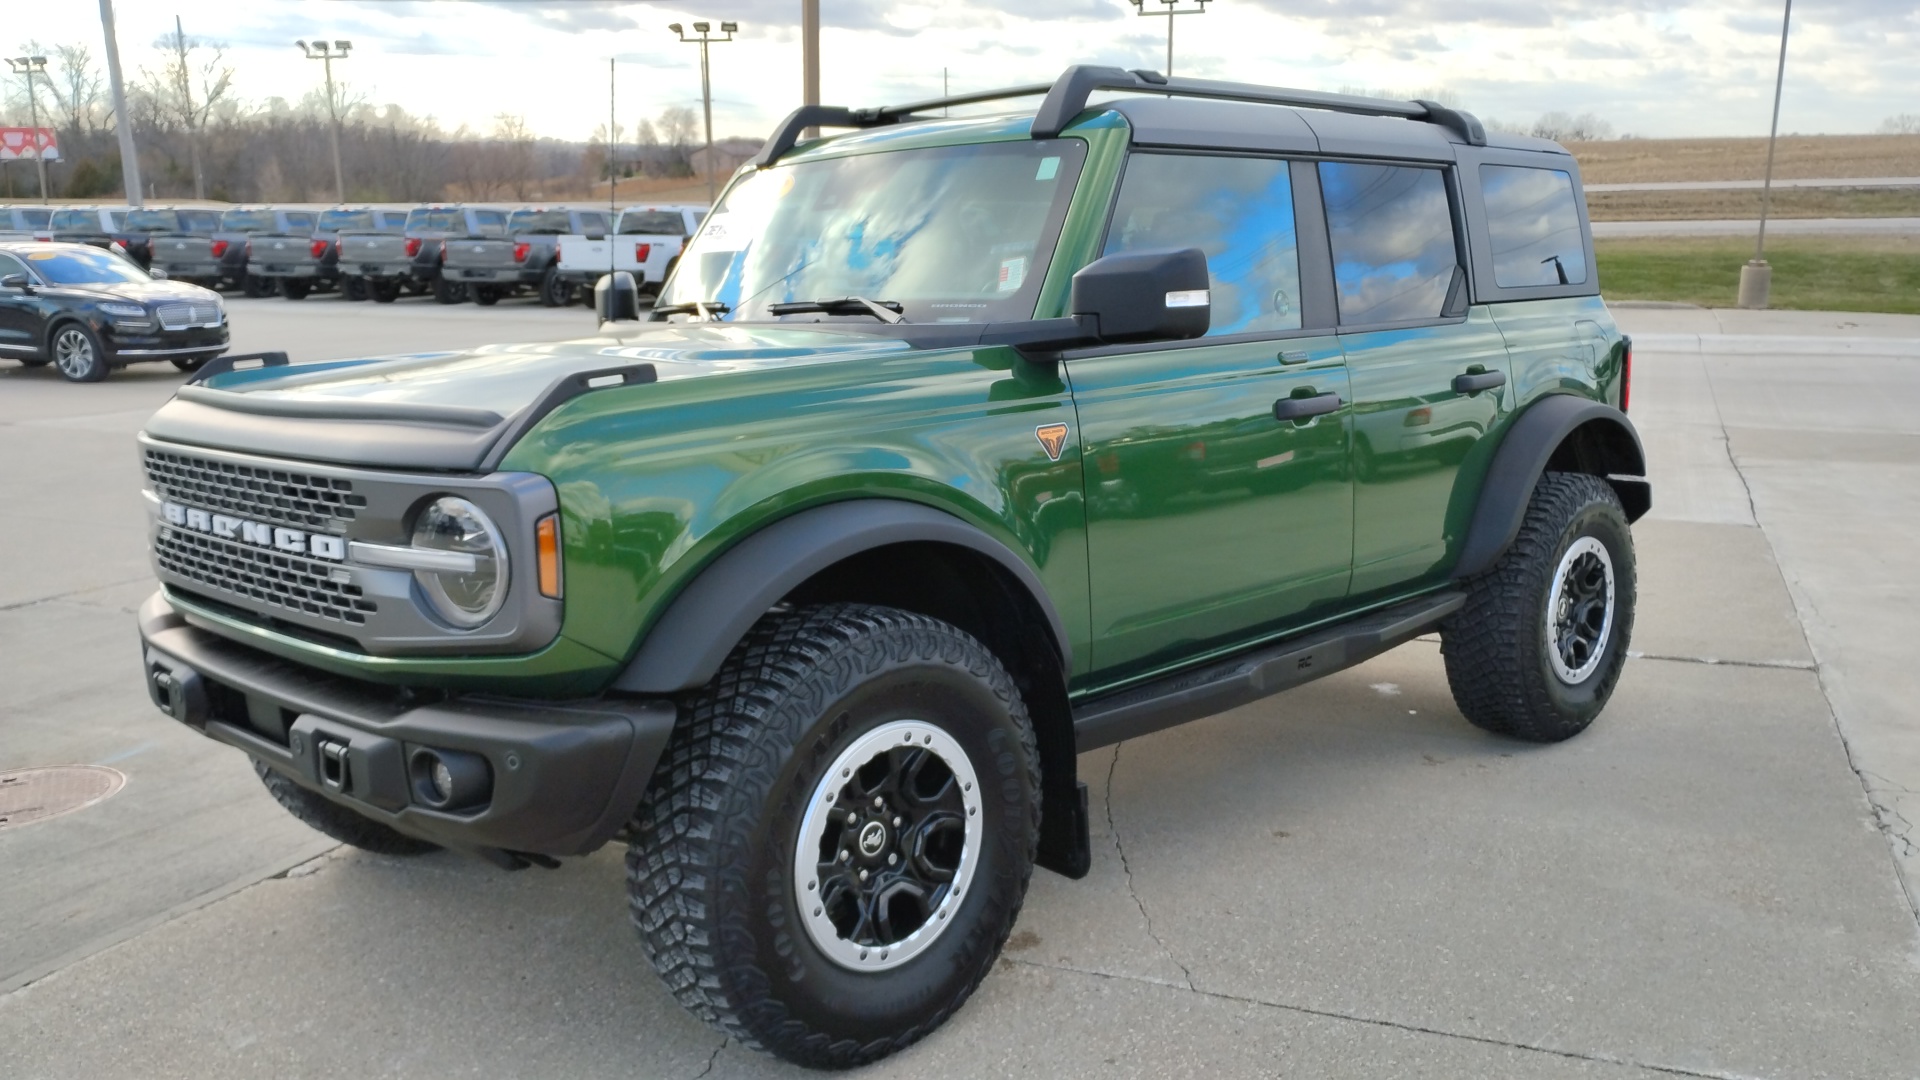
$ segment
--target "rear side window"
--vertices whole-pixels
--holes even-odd
[[[1288,161],[1139,153],[1129,161],[1103,254],[1198,247],[1207,255],[1212,287],[1212,322],[1208,336],[1297,329],[1301,326],[1297,235]]]
[[[1366,324],[1439,318],[1460,259],[1443,174],[1437,169],[1324,162],[1319,164],[1334,265],[1340,319],[1343,324]]]
[[[1565,171],[1526,167],[1482,164],[1479,169],[1496,284],[1502,288],[1582,284],[1586,281],[1587,260],[1571,176]]]

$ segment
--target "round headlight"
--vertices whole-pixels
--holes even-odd
[[[451,625],[464,629],[479,627],[496,614],[505,601],[508,569],[506,550],[499,531],[479,507],[464,499],[448,496],[437,499],[420,514],[412,534],[413,547],[471,556],[471,569],[416,569],[415,577],[434,612]]]

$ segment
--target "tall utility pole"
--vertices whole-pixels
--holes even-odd
[[[43,56],[25,56],[6,59],[13,72],[25,76],[27,81],[32,129],[32,140],[37,168],[40,199],[43,204],[48,202],[48,191],[44,157],[45,148],[39,144],[39,132],[40,128],[37,111],[37,87],[34,80],[36,74],[44,74],[47,59]]]
[[[803,90],[803,105],[819,105],[821,101],[820,54],[820,21],[819,0],[802,0]],[[807,128],[801,133],[804,140],[818,137],[818,128]]]
[[[295,43],[303,50],[307,58],[322,60],[324,67],[327,102],[330,119],[330,129],[333,169],[335,174],[337,202],[346,202],[340,151],[340,121],[333,81],[331,77],[331,61],[336,58],[345,60],[353,44],[345,40],[328,41],[320,40],[310,43],[304,40],[300,40]]]
[[[130,206],[139,207],[144,205],[142,181],[132,131],[131,117],[128,111],[120,62],[111,0],[100,0],[101,17],[105,42],[105,57],[108,68],[118,142],[120,146],[124,189]]]
[[[701,53],[701,70],[703,105],[705,117],[706,170],[710,205],[717,199],[713,145],[709,51],[709,44],[731,42],[739,24],[733,22],[722,22],[719,29],[726,37],[710,36],[711,24],[707,22],[696,22],[691,25],[699,37],[688,37],[680,23],[670,24],[669,29],[677,34],[682,42],[699,44]]]
[[[1781,42],[1767,158],[1762,189],[1762,203],[1754,259],[1742,267],[1737,300],[1741,308],[1764,308],[1768,306],[1770,295],[1771,268],[1764,257],[1764,240],[1770,204],[1770,191],[1775,155],[1791,14],[1791,0],[1785,0]]]
[[[1176,16],[1202,14],[1206,13],[1206,4],[1212,0],[1190,0],[1196,6],[1185,8],[1179,7],[1180,0],[1129,0],[1137,9],[1137,15],[1152,17],[1167,17],[1167,57],[1165,75],[1172,77],[1174,70],[1174,29]],[[1148,2],[1156,2],[1164,6],[1165,11],[1149,10],[1146,6]]]

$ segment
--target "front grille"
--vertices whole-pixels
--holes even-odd
[[[156,314],[163,328],[170,330],[177,330],[198,327],[217,327],[221,321],[221,307],[217,301],[191,301],[157,305]]]
[[[160,568],[213,590],[285,610],[352,625],[364,625],[368,613],[378,610],[375,602],[365,599],[361,587],[332,580],[333,565],[174,529],[162,528],[156,536],[154,548]]]
[[[366,498],[354,494],[351,481],[288,470],[235,464],[150,448],[144,452],[148,479],[158,497],[239,516],[314,531],[344,531],[344,523],[354,520],[357,508],[366,506]]]

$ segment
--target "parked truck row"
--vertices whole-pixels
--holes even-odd
[[[271,206],[195,207],[78,207],[0,206],[0,239],[70,241],[117,250],[158,275],[255,297],[276,295],[299,301],[315,293],[339,292],[346,300],[389,303],[404,295],[431,294],[439,303],[491,305],[508,296],[531,294],[550,307],[586,300],[598,279],[616,270],[629,272],[643,291],[657,293],[707,212],[703,205],[641,205],[614,212],[605,207],[437,204],[421,206],[338,206],[327,208]]]

